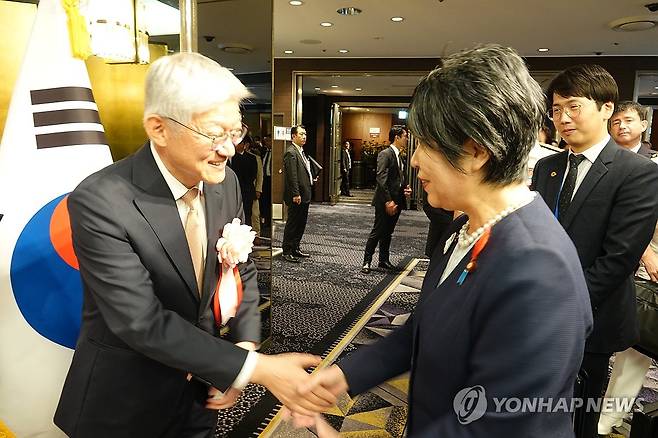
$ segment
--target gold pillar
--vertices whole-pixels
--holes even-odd
[[[197,0],[179,0],[179,7],[181,23],[180,40],[180,52],[198,52],[197,21]]]

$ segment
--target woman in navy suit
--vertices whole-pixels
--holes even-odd
[[[409,113],[409,129],[420,141],[411,161],[433,207],[463,211],[446,234],[448,240],[436,246],[416,310],[404,326],[373,345],[357,350],[336,365],[316,373],[314,384],[300,390],[310,392],[321,385],[337,393],[346,390],[355,395],[410,370],[408,437],[571,437],[574,382],[582,359],[585,340],[593,324],[587,289],[575,247],[540,197],[526,187],[527,161],[545,112],[544,96],[538,84],[531,78],[523,61],[512,49],[495,46],[485,46],[447,57],[442,67],[431,72],[415,89]]]

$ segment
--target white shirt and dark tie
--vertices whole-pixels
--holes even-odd
[[[186,235],[194,268],[200,295],[203,289],[202,280],[208,246],[205,205],[203,193],[203,181],[199,182],[198,186],[189,189],[174,177],[161,160],[154,145],[150,143],[151,151],[157,166],[160,171],[176,202],[176,206]],[[256,365],[258,354],[251,350],[247,356],[240,372],[231,386],[240,390],[244,388],[249,381]],[[228,297],[220,298],[220,306],[223,301],[235,301]]]

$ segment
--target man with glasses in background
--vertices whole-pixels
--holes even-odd
[[[586,342],[582,368],[587,374],[584,398],[599,399],[605,390],[609,358],[616,352],[622,351],[635,344],[639,338],[636,316],[635,290],[633,280],[633,273],[653,233],[658,211],[658,192],[649,188],[658,185],[658,167],[648,160],[618,146],[608,135],[608,121],[613,113],[618,96],[617,86],[611,75],[599,65],[578,65],[561,72],[551,83],[548,89],[549,114],[557,130],[568,146],[564,152],[544,158],[537,163],[532,177],[532,188],[540,193],[576,246],[587,283],[594,317],[593,330]],[[583,431],[577,431],[579,437],[596,438],[599,414],[591,409],[585,412]]]
[[[305,368],[319,363],[319,358],[306,355],[265,356],[254,352],[261,339],[256,270],[252,261],[237,264],[238,273],[231,271],[240,287],[220,293],[218,250],[224,260],[237,257],[232,242],[216,246],[225,224],[244,217],[238,179],[225,165],[246,133],[238,105],[250,92],[226,69],[197,53],[180,53],[155,60],[147,75],[143,124],[149,140],[138,152],[86,178],[68,198],[73,240],[82,278],[84,298],[82,324],[74,355],[53,421],[70,437],[212,437],[217,423],[217,410],[231,406],[247,382],[261,383],[285,404],[317,411],[335,401],[297,402],[293,384],[308,378]],[[229,326],[228,340],[219,339],[220,329]]]

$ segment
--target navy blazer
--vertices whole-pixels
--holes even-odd
[[[74,247],[79,262],[83,288],[83,311],[82,324],[74,355],[53,421],[70,437],[130,437],[162,436],[171,425],[173,414],[188,384],[186,377],[189,372],[223,391],[236,379],[248,352],[220,338],[210,308],[219,270],[215,244],[225,224],[237,217],[244,221],[239,184],[233,171],[227,168],[225,181],[220,184],[204,184],[204,193],[208,242],[203,287],[199,294],[188,245],[175,200],[155,162],[148,143],[133,155],[113,164],[86,178],[68,197]],[[258,310],[258,291],[255,265],[250,261],[239,265],[243,288],[243,300],[236,317],[229,321],[232,342],[260,340],[260,316]]]
[[[573,437],[571,413],[496,412],[494,398],[513,397],[572,398],[575,379],[582,359],[585,339],[591,328],[592,318],[586,285],[574,245],[538,196],[534,201],[509,215],[493,227],[489,242],[480,255],[477,269],[468,275],[461,286],[456,282],[470,258],[470,251],[442,284],[437,286],[456,240],[444,255],[444,244],[437,247],[423,284],[419,304],[405,325],[377,343],[357,350],[338,364],[345,374],[351,393],[358,393],[411,369],[410,381],[408,430],[410,437]],[[464,389],[479,385],[484,389],[487,407],[482,417],[467,424],[460,423],[453,405],[456,395]],[[458,231],[465,221],[463,216],[454,222],[447,234]]]
[[[624,350],[640,341],[636,315],[636,300],[633,274],[653,234],[658,216],[658,166],[648,159],[623,148],[610,140],[601,152],[584,178],[563,218],[559,219],[577,249],[588,287],[594,315],[594,328],[585,348],[588,352],[609,353]],[[542,158],[535,166],[531,187],[540,193],[550,208],[555,211],[563,178],[567,168],[568,151]]]

